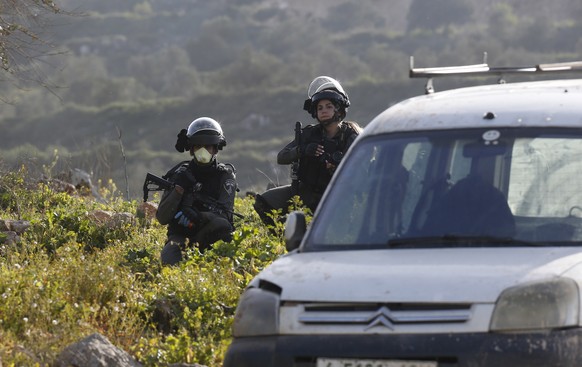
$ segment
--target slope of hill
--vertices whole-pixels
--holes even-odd
[[[61,166],[79,166],[103,180],[112,178],[121,185],[128,174],[132,193],[137,198],[145,171],[163,172],[175,162],[187,158],[173,150],[176,134],[197,116],[208,115],[223,122],[229,145],[220,155],[237,166],[242,191],[263,189],[269,181],[288,182],[288,169],[275,165],[275,153],[292,138],[294,122],[312,123],[310,117],[301,109],[308,83],[318,75],[330,75],[339,79],[349,93],[352,104],[348,117],[365,125],[379,112],[400,100],[423,92],[423,81],[407,79],[409,56],[414,55],[418,66],[458,65],[480,62],[483,51],[489,51],[489,63],[502,66],[582,59],[582,26],[576,24],[577,15],[582,14],[582,5],[573,0],[565,0],[549,3],[539,0],[494,0],[487,2],[468,0],[435,0],[429,4],[442,7],[455,17],[435,18],[428,7],[418,7],[424,0],[381,1],[377,0],[348,1],[222,0],[218,1],[186,0],[130,0],[121,2],[110,0],[62,0],[62,5],[83,15],[68,18],[49,30],[55,43],[68,52],[52,59],[56,68],[42,67],[61,88],[49,91],[38,88],[23,89],[0,83],[0,91],[18,102],[0,109],[0,158],[13,168],[20,161],[34,159],[39,166],[52,162],[56,147]],[[436,87],[442,89],[468,82],[439,80]],[[121,156],[121,143],[127,156]]]

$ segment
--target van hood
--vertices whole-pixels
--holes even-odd
[[[370,250],[292,253],[277,260],[259,274],[253,281],[254,286],[261,280],[273,283],[282,288],[281,298],[284,301],[343,302],[417,302],[494,303],[504,289],[526,282],[565,276],[569,272],[582,272],[582,249],[573,247],[545,248],[493,248]]]

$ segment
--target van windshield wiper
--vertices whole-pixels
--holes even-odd
[[[482,236],[466,235],[453,235],[448,234],[440,236],[410,237],[396,238],[390,239],[387,243],[389,247],[416,248],[435,248],[444,246],[449,247],[497,247],[514,246],[535,247],[548,245],[544,243],[524,241],[509,237]]]

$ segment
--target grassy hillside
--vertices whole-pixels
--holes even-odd
[[[5,366],[49,365],[64,347],[96,331],[105,335],[112,343],[128,352],[146,366],[156,366],[166,363],[189,362],[219,367],[230,338],[230,327],[239,295],[253,275],[285,251],[280,236],[274,236],[262,225],[252,210],[249,199],[236,199],[235,210],[246,217],[235,224],[237,228],[232,243],[219,242],[204,254],[191,250],[188,260],[176,267],[161,267],[158,255],[165,240],[165,229],[156,222],[143,217],[117,222],[101,222],[91,215],[98,210],[114,213],[137,213],[137,201],[125,201],[112,183],[100,192],[108,201],[103,205],[88,197],[55,192],[46,185],[34,182],[24,168],[17,172],[0,171],[0,220],[29,220],[30,226],[21,236],[21,242],[14,244],[5,243],[6,238],[0,237],[0,359]]]
[[[275,154],[292,138],[295,120],[311,123],[311,118],[302,109],[308,83],[319,74],[338,78],[349,94],[352,103],[347,117],[364,125],[385,108],[410,96],[423,93],[423,80],[408,80],[409,56],[414,56],[416,67],[472,64],[481,62],[485,50],[491,66],[517,66],[582,59],[581,3],[575,0],[561,0],[550,3],[539,0],[494,0],[487,2],[472,0],[426,0],[363,1],[327,0],[318,2],[266,0],[130,0],[123,2],[108,0],[60,0],[60,5],[75,12],[77,16],[56,19],[42,32],[55,46],[56,55],[39,59],[38,72],[46,75],[52,90],[28,83],[0,83],[0,100],[11,101],[0,110],[0,161],[15,170],[23,161],[42,172],[42,166],[56,161],[55,169],[79,168],[92,173],[95,180],[106,182],[111,179],[133,198],[141,197],[140,188],[146,172],[161,174],[176,163],[188,157],[173,150],[176,134],[197,116],[212,116],[223,124],[228,143],[220,158],[237,166],[241,191],[263,191],[269,182],[288,183],[288,168],[276,164]],[[469,81],[435,80],[436,90],[447,89]],[[473,85],[484,80],[470,80]]]
[[[56,113],[25,121],[15,118],[0,121],[4,141],[0,155],[12,167],[33,161],[38,166],[49,164],[55,159],[54,150],[58,150],[57,172],[71,168],[80,168],[92,173],[96,179],[106,180],[111,179],[125,192],[125,176],[127,172],[131,198],[141,198],[141,188],[146,171],[161,175],[179,161],[189,159],[188,155],[178,153],[174,148],[177,133],[198,116],[212,116],[222,123],[228,144],[219,156],[220,160],[233,163],[237,169],[237,176],[241,192],[264,190],[269,182],[286,183],[290,180],[288,166],[277,166],[276,153],[292,139],[295,121],[301,121],[305,124],[313,123],[312,119],[302,108],[305,90],[280,89],[267,94],[256,91],[223,95],[207,94],[188,100],[171,99],[109,105],[102,108],[88,108],[73,105]],[[349,110],[348,118],[364,125],[393,101],[405,98],[407,93],[421,93],[422,87],[420,81],[411,91],[411,85],[385,84],[362,82],[356,85],[346,85],[354,107]],[[30,146],[22,146],[23,142],[35,142]],[[122,154],[120,142],[124,147],[125,159]]]

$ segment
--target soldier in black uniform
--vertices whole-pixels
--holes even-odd
[[[325,76],[320,76],[313,80],[308,89],[308,98],[304,104],[304,108],[313,118],[317,120],[317,124],[309,125],[302,129],[300,143],[292,141],[280,151],[277,157],[277,164],[287,165],[299,162],[297,191],[290,185],[276,187],[256,196],[254,208],[265,224],[273,225],[273,220],[268,214],[275,209],[281,209],[283,214],[287,212],[289,201],[294,195],[299,195],[303,203],[314,212],[340,161],[362,129],[356,122],[344,121],[350,101],[342,87],[335,79]]]
[[[163,176],[175,184],[173,189],[165,191],[160,201],[156,215],[159,222],[168,225],[168,239],[161,253],[161,263],[172,265],[182,260],[182,252],[185,248],[187,239],[190,246],[197,244],[200,251],[205,251],[210,245],[219,240],[231,241],[233,228],[233,209],[237,186],[234,166],[217,162],[216,154],[227,144],[222,129],[218,122],[211,118],[202,117],[193,121],[188,128],[180,131],[175,148],[180,152],[189,151],[193,158],[189,161],[183,161]]]

